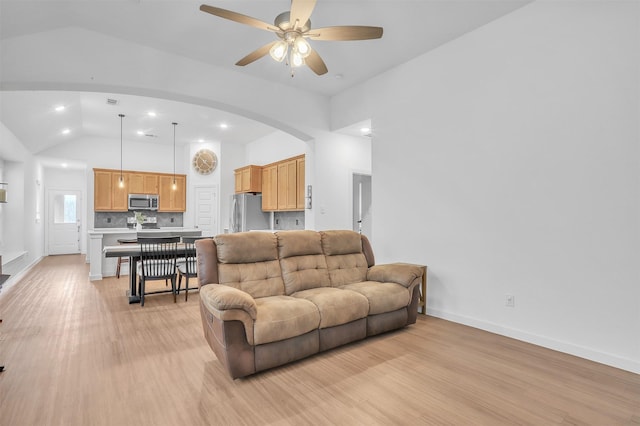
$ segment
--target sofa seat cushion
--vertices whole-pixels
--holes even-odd
[[[254,344],[258,345],[282,340],[301,335],[318,328],[320,323],[320,314],[315,304],[307,300],[288,296],[272,296],[255,299],[257,307],[257,317],[254,323]]]
[[[367,317],[369,309],[369,303],[366,297],[362,294],[353,291],[340,289],[331,287],[322,287],[296,292],[291,296],[311,301],[316,305],[320,314],[320,327],[321,329],[344,324]]]
[[[369,315],[374,315],[393,311],[408,306],[410,301],[410,294],[407,288],[401,285],[395,283],[368,281],[358,283],[354,283],[342,286],[340,288],[354,291],[363,295],[368,299],[369,305]]]

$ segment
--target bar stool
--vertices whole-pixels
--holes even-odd
[[[116,276],[119,280],[120,276],[121,268],[121,264],[129,262],[129,257],[118,257],[117,264],[116,272]],[[123,244],[135,244],[137,243],[137,239],[118,239],[117,242],[122,245]],[[129,271],[130,275],[133,271]]]

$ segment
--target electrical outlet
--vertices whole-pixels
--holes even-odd
[[[508,307],[515,307],[515,296],[513,295],[507,294],[505,297],[505,306]]]

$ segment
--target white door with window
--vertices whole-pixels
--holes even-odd
[[[218,186],[199,186],[195,188],[195,227],[202,231],[202,236],[213,236],[219,233],[218,226]]]
[[[52,255],[61,254],[73,254],[80,253],[80,218],[81,192],[73,190],[50,190],[48,194],[48,203],[49,207],[48,216],[48,254]]]

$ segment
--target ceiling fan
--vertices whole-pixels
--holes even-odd
[[[335,26],[312,29],[310,18],[317,0],[292,0],[290,11],[279,14],[275,19],[273,25],[242,14],[204,4],[200,6],[200,10],[219,17],[275,33],[278,39],[257,49],[238,61],[235,65],[244,66],[264,57],[268,52],[275,61],[281,62],[286,58],[287,62],[290,67],[292,77],[294,69],[305,64],[318,75],[326,74],[328,70],[324,62],[317,52],[311,47],[307,39],[329,41],[345,41],[375,39],[382,37],[383,28],[368,26]]]

